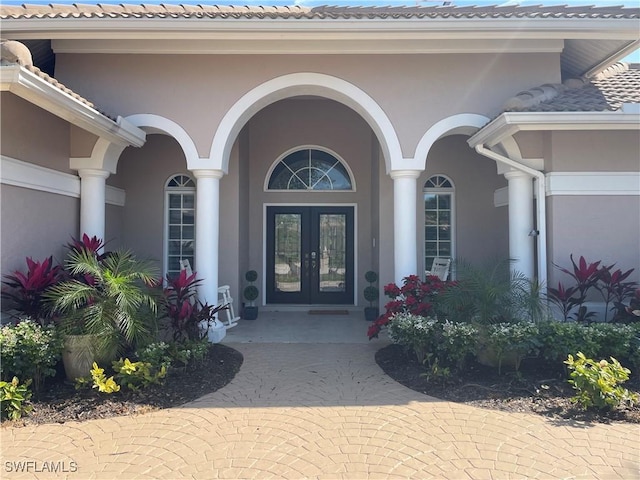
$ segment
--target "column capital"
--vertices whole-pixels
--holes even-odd
[[[393,179],[404,178],[417,179],[422,174],[422,170],[412,170],[405,169],[401,170],[393,170],[389,172],[389,176]]]
[[[107,170],[91,168],[81,168],[77,170],[78,174],[81,179],[93,177],[98,178],[102,178],[106,179],[110,176],[111,172]]]
[[[533,179],[534,177],[527,173],[520,170],[517,170],[513,169],[511,170],[503,173],[504,177],[508,180],[520,178],[528,178]]]
[[[210,178],[219,179],[224,176],[224,171],[219,169],[193,169],[191,171],[196,178],[196,179],[205,178]]]

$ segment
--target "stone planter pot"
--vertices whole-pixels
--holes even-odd
[[[63,351],[62,358],[66,376],[69,380],[73,381],[77,378],[89,376],[93,364],[96,360],[97,356],[96,339],[96,335],[65,335],[63,341]]]
[[[220,343],[226,335],[226,328],[223,323],[216,319],[217,320],[205,321],[201,321],[198,326],[202,334],[205,335],[209,343]]]

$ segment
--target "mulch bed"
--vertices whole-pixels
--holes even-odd
[[[243,363],[243,356],[237,351],[220,343],[209,346],[208,354],[203,363],[193,365],[185,369],[170,369],[163,385],[153,385],[138,393],[123,389],[119,392],[111,394],[101,394],[94,390],[77,391],[72,383],[61,380],[65,376],[62,371],[53,381],[46,385],[39,397],[32,397],[33,412],[15,422],[3,422],[3,426],[10,425],[15,426],[35,424],[62,423],[69,421],[81,421],[144,413],[155,410],[176,407],[222,388],[233,379]]]
[[[569,419],[591,423],[607,423],[611,421],[620,421],[632,423],[640,423],[640,406],[628,407],[602,412],[595,410],[582,410],[569,399],[576,393],[567,381],[566,374],[561,367],[545,364],[537,360],[523,361],[519,373],[505,370],[499,377],[495,369],[472,362],[460,373],[453,374],[445,378],[427,378],[425,367],[420,364],[413,353],[409,353],[401,346],[393,344],[380,349],[376,354],[376,361],[386,374],[401,384],[418,392],[441,399],[486,408],[511,412],[532,413],[558,419]],[[640,393],[640,380],[637,374],[622,386],[632,391]]]

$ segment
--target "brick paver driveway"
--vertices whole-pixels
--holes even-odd
[[[138,479],[223,478],[237,479],[295,478],[358,479],[363,478],[459,479],[540,478],[639,478],[639,426],[619,423],[587,425],[569,421],[554,421],[536,416],[476,409],[420,395],[390,380],[378,368],[372,356],[380,344],[235,344],[246,358],[241,370],[230,385],[183,407],[138,416],[60,425],[2,429],[2,478]],[[46,469],[59,469],[57,473],[46,473]]]

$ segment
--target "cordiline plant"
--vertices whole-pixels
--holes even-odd
[[[41,262],[35,261],[30,257],[26,257],[27,269],[26,274],[20,271],[16,271],[11,274],[5,275],[5,279],[2,283],[7,287],[2,290],[2,297],[8,299],[16,310],[34,319],[41,320],[49,316],[43,298],[45,291],[60,281],[61,267],[53,264],[53,257],[51,256]]]
[[[638,284],[632,281],[626,281],[634,269],[623,271],[619,269],[614,270],[615,264],[609,265],[601,265],[601,261],[591,263],[586,261],[582,255],[576,264],[571,254],[572,269],[566,269],[555,265],[559,270],[568,275],[575,281],[575,285],[567,286],[560,281],[557,288],[550,287],[547,291],[547,298],[560,309],[564,321],[571,319],[581,322],[588,322],[593,320],[596,312],[589,312],[585,304],[590,290],[595,290],[599,292],[605,302],[605,321],[609,320],[609,313],[613,312],[613,321],[620,321],[633,316],[628,315],[629,307],[625,302],[629,301],[635,294]]]
[[[196,278],[196,271],[188,276],[186,270],[181,270],[177,276],[172,277],[167,274],[166,281],[166,287],[164,291],[164,301],[165,315],[169,318],[174,341],[198,340],[202,334],[199,325],[203,321],[209,322],[213,320],[217,313],[227,309],[228,305],[213,306],[199,301],[196,297],[196,290],[202,281]]]

